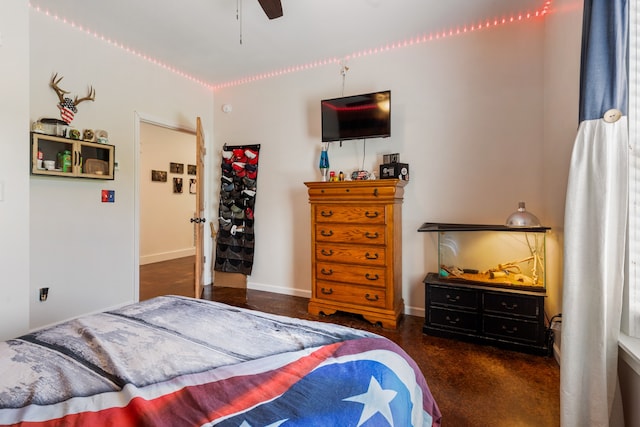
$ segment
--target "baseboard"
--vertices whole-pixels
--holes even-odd
[[[560,365],[561,355],[561,350],[556,341],[553,344],[553,353],[554,357],[558,364],[559,365]]]
[[[309,298],[311,297],[311,291],[307,290],[285,287],[270,285],[254,282],[249,281],[247,284],[247,289],[276,293],[280,294],[300,297]]]
[[[425,309],[420,307],[416,307],[410,306],[405,305],[404,314],[419,317],[425,317]]]
[[[178,250],[148,255],[140,256],[139,264],[142,265],[165,261],[195,255],[195,248],[187,248]]]

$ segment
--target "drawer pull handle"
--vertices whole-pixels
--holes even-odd
[[[367,280],[376,281],[374,280],[379,280],[379,275],[377,274],[371,275],[368,273],[366,273],[365,276]]]
[[[377,294],[372,297],[370,296],[372,295],[368,294],[369,293],[365,294],[365,298],[369,301],[378,301],[379,299],[379,298]]]
[[[514,326],[512,329],[508,329],[504,324],[502,327],[502,329],[505,333],[512,334],[517,333],[518,329],[518,328]]]
[[[378,190],[376,187],[373,191],[374,198],[375,197],[379,196],[378,195]]]
[[[366,217],[369,218],[377,218],[379,216],[379,212],[375,211],[376,212],[371,213],[368,211],[366,211],[365,214]]]
[[[377,260],[379,257],[378,253],[376,253],[372,255],[371,254],[367,252],[365,255],[365,258],[371,260]]]
[[[451,319],[451,317],[450,316],[446,316],[445,319],[449,324],[454,325],[458,324],[460,322],[460,318],[458,317],[454,318],[456,319]]]
[[[321,293],[327,295],[331,295],[333,292],[332,288],[327,289],[323,287],[322,289],[321,287]]]
[[[327,231],[323,230],[321,230],[321,235],[325,237],[329,237],[333,235],[333,231],[331,230]]]
[[[325,212],[323,209],[321,212],[321,216],[324,217],[330,217],[334,214],[333,213],[330,209],[328,212]]]
[[[458,302],[460,300],[460,296],[458,295],[454,297],[452,297],[448,294],[447,293],[446,298],[449,302]]]
[[[371,239],[375,239],[379,237],[379,233],[377,232],[372,233],[368,232],[366,232],[365,235],[365,237]]]
[[[321,270],[321,274],[326,275],[332,275],[333,273],[332,269],[326,270],[323,268]]]
[[[505,302],[502,302],[501,304],[503,308],[507,309],[508,310],[513,310],[517,308],[518,306],[517,302],[511,305],[509,305]]]
[[[327,250],[323,248],[321,251],[321,254],[325,256],[332,256],[333,254],[334,253],[332,249],[331,249],[327,251]]]

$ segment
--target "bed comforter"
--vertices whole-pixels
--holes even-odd
[[[167,295],[119,309],[78,318],[0,343],[0,425],[47,426],[243,426],[440,426],[440,413],[423,376],[413,360],[399,347],[389,340],[374,334],[332,324],[307,321],[242,309],[215,302]]]

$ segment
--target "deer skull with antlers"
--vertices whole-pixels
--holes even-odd
[[[70,124],[74,117],[74,115],[77,111],[77,105],[82,102],[87,100],[91,101],[95,101],[95,89],[91,86],[86,97],[80,98],[76,97],[73,99],[64,96],[70,92],[62,90],[58,86],[59,82],[64,78],[62,76],[58,78],[57,72],[52,78],[50,82],[50,85],[58,96],[59,100],[58,109],[59,107],[62,120],[69,124]]]

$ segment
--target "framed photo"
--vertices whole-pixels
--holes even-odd
[[[166,182],[167,180],[167,171],[163,171],[153,170],[151,172],[151,177],[152,181],[162,182]]]
[[[196,194],[196,179],[194,178],[190,178],[189,181],[189,193],[192,194]]]
[[[182,193],[183,191],[183,178],[173,178],[173,192],[176,193]]]
[[[189,165],[191,164],[187,165],[187,174],[190,175],[196,175],[197,173],[197,166],[195,165]]]
[[[182,174],[184,173],[184,164],[182,163],[175,163],[171,162],[170,165],[170,171],[171,173]]]

